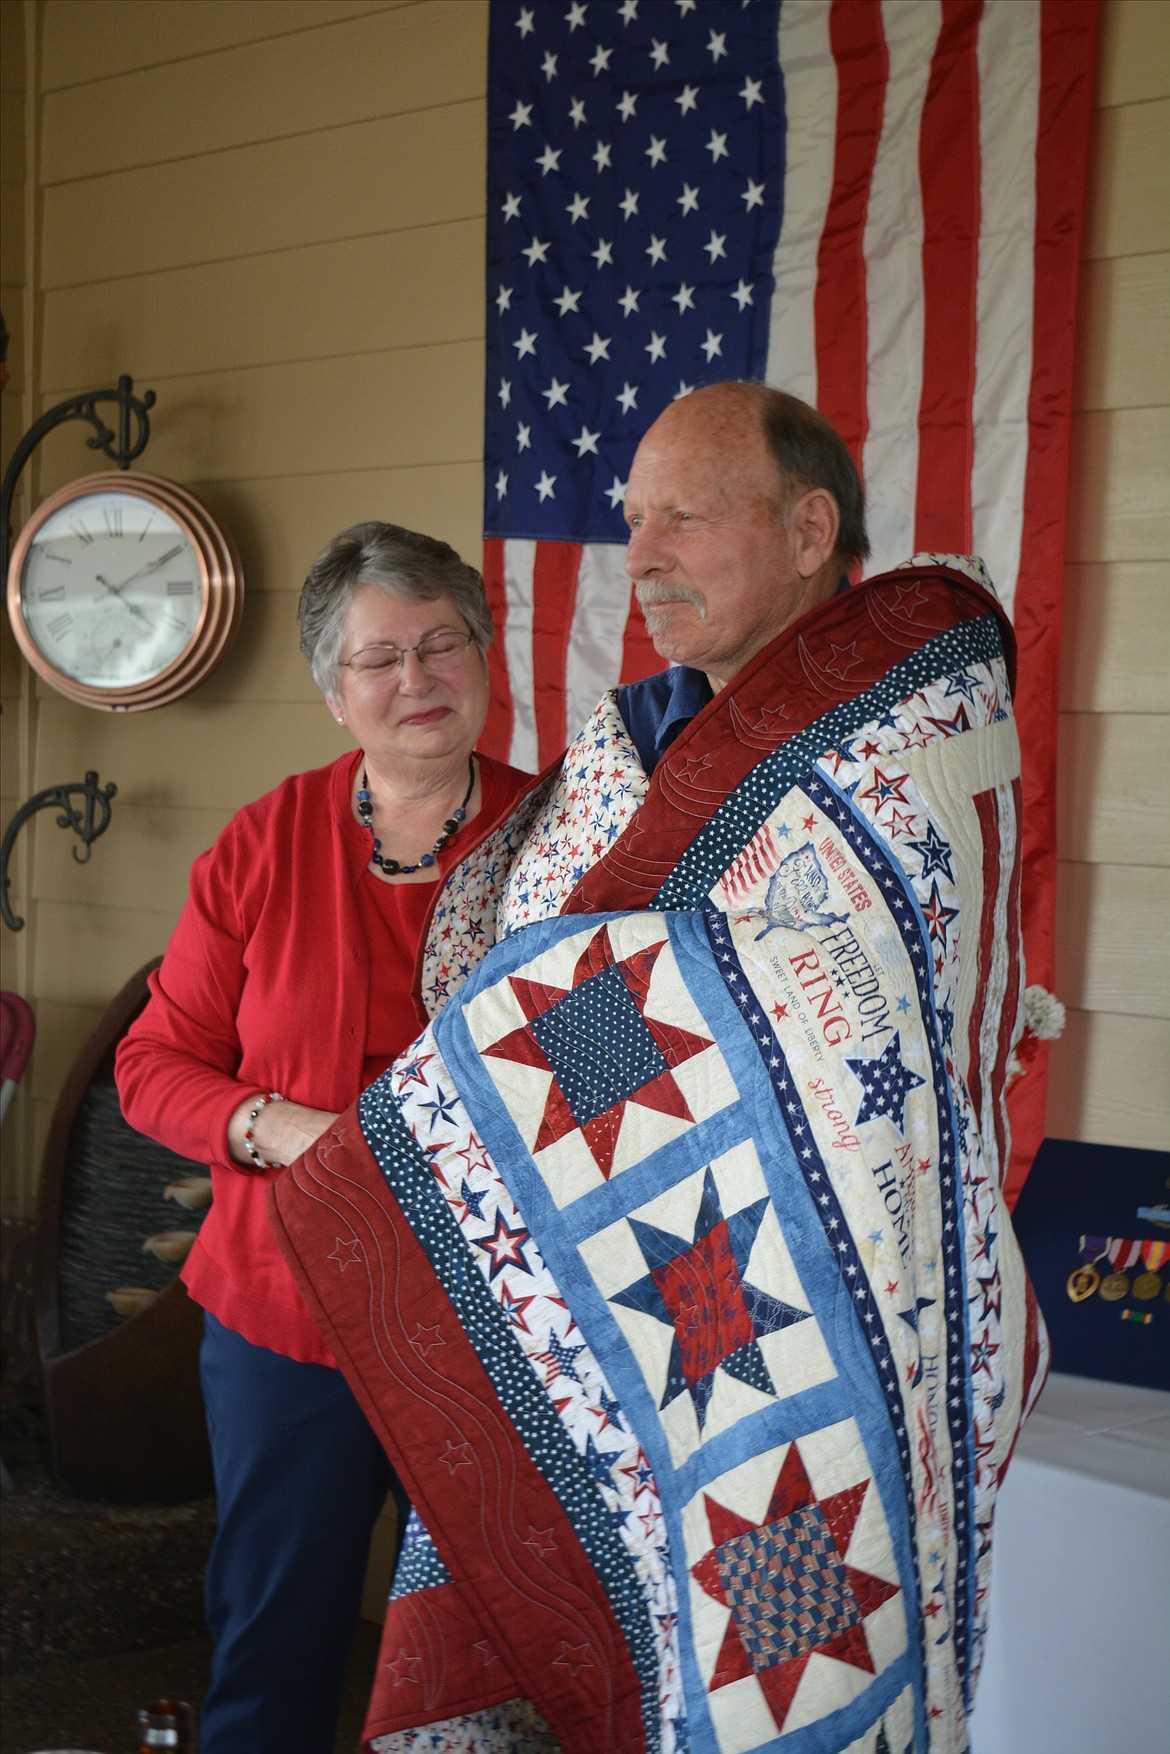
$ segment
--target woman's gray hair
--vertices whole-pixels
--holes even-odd
[[[369,584],[410,602],[429,601],[446,596],[469,627],[480,650],[485,651],[492,641],[493,627],[482,576],[443,541],[391,524],[371,520],[345,530],[333,538],[308,573],[299,599],[300,646],[309,663],[314,681],[324,694],[335,693],[348,609],[358,588]]]

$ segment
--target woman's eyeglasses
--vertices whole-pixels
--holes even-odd
[[[459,633],[452,630],[436,630],[412,647],[402,648],[391,645],[379,645],[366,648],[350,659],[339,661],[339,667],[348,667],[359,677],[395,677],[400,676],[405,658],[413,653],[427,671],[438,674],[455,670],[465,659],[470,645],[475,637],[473,633]]]

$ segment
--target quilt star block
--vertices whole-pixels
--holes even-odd
[[[832,1379],[835,1372],[822,1334],[770,1204],[754,1144],[745,1140],[655,1198],[581,1242],[581,1255],[606,1299],[658,1411],[676,1466],[705,1442],[767,1405]]]
[[[701,1432],[705,1424],[715,1376],[719,1368],[770,1397],[778,1393],[758,1344],[759,1337],[809,1319],[811,1311],[784,1302],[747,1280],[748,1258],[769,1202],[763,1198],[725,1219],[710,1167],[704,1174],[703,1193],[693,1235],[689,1240],[633,1218],[630,1225],[650,1272],[611,1299],[615,1303],[642,1311],[671,1328],[674,1336],[662,1406],[684,1392],[691,1394]]]
[[[903,1604],[880,1499],[852,1421],[831,1431],[814,1432],[711,1483],[697,1494],[685,1518],[693,1606],[708,1655],[704,1674],[721,1745],[728,1754],[816,1722],[828,1700],[842,1704],[842,1669],[853,1672],[848,1690],[856,1699],[906,1646]],[[825,1467],[831,1440],[837,1443],[834,1465]],[[852,1465],[842,1471],[842,1455],[852,1448]]]
[[[722,1057],[682,981],[666,929],[643,923],[633,932],[614,922],[577,935],[509,974],[468,1006],[468,1019],[477,1048],[524,1139],[560,1200],[572,1198],[642,1159],[712,1111],[712,1102],[727,1101],[727,1080],[714,1072]]]

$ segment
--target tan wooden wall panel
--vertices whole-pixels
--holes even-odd
[[[45,297],[43,314],[42,373],[45,386],[76,384],[92,374],[113,381],[130,361],[136,381],[148,386],[155,378],[206,373],[429,344],[454,339],[479,339],[483,326],[484,225],[479,217],[402,232],[394,232],[56,290]]]
[[[1062,863],[1058,868],[1056,992],[1065,1005],[1078,1010],[1170,1018],[1170,899],[1165,870],[1157,867]]]
[[[415,0],[278,0],[186,0],[150,4],[139,0],[53,0],[44,10],[43,36],[44,84],[46,89],[104,79],[137,67],[147,67],[289,32],[317,29],[349,16],[386,10]]]
[[[23,191],[25,175],[25,109],[22,89],[13,79],[13,72],[5,70],[5,79],[13,83],[5,83],[0,108],[0,183],[5,189],[4,200],[12,199],[12,191]],[[9,46],[6,40],[0,46],[0,56],[7,60]],[[2,11],[7,12],[10,8],[5,4]]]
[[[483,343],[477,340],[351,357],[262,367],[244,372],[153,380],[159,399],[148,455],[151,472],[181,480],[223,481],[244,478],[475,460],[482,455]],[[42,490],[71,479],[78,473],[76,437],[57,431],[43,446]]]
[[[23,203],[15,198],[9,188],[0,202],[0,260],[5,280],[14,287],[24,287],[26,276]],[[9,327],[13,328],[13,317],[8,317]],[[6,105],[15,100],[5,98]]]
[[[1170,6],[1163,0],[1107,0],[1100,30],[1096,102],[1100,107],[1112,107],[1170,95]]]
[[[168,915],[147,910],[140,899],[121,909],[98,908],[44,901],[38,903],[34,980],[38,1003],[47,1000],[103,1009],[132,973],[163,950],[173,922]],[[57,1072],[62,1079],[69,1066],[58,1062]]]
[[[1050,1060],[1047,1131],[1053,1137],[1136,1148],[1165,1150],[1170,1139],[1170,1025],[1161,1020],[1070,1011],[1063,1038],[1053,1045]]]
[[[1072,423],[1072,446],[1067,557],[1070,562],[1160,560],[1170,556],[1170,494],[1166,493],[1170,470],[1170,408],[1164,407],[1075,414]]]
[[[1170,129],[1170,101],[1161,99],[1097,112],[1094,121],[1084,255],[1086,259],[1138,255],[1170,249],[1170,157],[1165,148]]]
[[[117,715],[90,713],[63,700],[44,700],[40,705],[39,762],[41,773],[65,775],[89,766],[119,786],[119,796],[129,803],[181,805],[192,810],[230,811],[265,792],[283,775],[320,765],[352,746],[319,704],[236,705],[230,713],[196,694],[153,715]],[[150,906],[150,894],[140,889],[135,900]]]
[[[1060,701],[1064,711],[1100,713],[1170,712],[1170,559],[1147,562],[1073,565],[1066,572],[1062,643]]]
[[[1170,400],[1170,252],[1136,257],[1103,259],[1085,264],[1080,287],[1075,401],[1078,410],[1163,406]]]
[[[1162,866],[1170,865],[1170,796],[1164,779],[1170,768],[1170,715],[1117,715],[1065,714],[1060,717],[1058,744],[1057,850],[1060,859],[1074,863]]]
[[[330,21],[327,27],[277,36],[50,93],[44,101],[42,178],[45,184],[92,178],[137,166],[194,157],[260,142],[336,129],[340,121],[354,122],[411,112],[482,96],[486,86],[487,0],[429,0],[427,5]],[[443,42],[443,55],[435,54],[436,32]]]
[[[61,1089],[60,1068],[69,1068],[100,1020],[104,1006],[85,1006],[74,1003],[42,999],[37,1005],[37,1038],[26,1081],[29,1094],[35,1099],[54,1104]]]
[[[217,672],[197,692],[202,704],[285,702],[321,702],[322,713],[327,711],[300,649],[296,615],[298,592],[247,592],[242,625],[235,646]]]
[[[484,214],[485,105],[478,99],[408,116],[340,126],[333,130],[49,188],[43,195],[43,257],[41,283],[44,290],[235,257],[249,257],[310,244],[462,219]]]
[[[386,470],[360,469],[267,479],[249,478],[230,483],[193,480],[188,485],[224,519],[240,546],[250,589],[299,591],[307,570],[333,536],[351,525],[374,518],[432,534],[450,543],[470,564],[480,567],[482,556],[482,465],[478,459],[454,464],[438,464]]]
[[[79,866],[72,858],[67,834],[48,823],[36,829],[35,880],[37,895],[47,901],[96,909],[122,909],[149,900],[150,909],[174,921],[186,897],[189,871],[196,857],[210,846],[232,813],[228,804],[215,809],[194,809],[181,804],[138,802],[120,786],[107,831],[94,845],[90,862]],[[274,785],[285,776],[274,759],[269,784]]]

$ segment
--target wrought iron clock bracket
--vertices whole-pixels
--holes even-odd
[[[12,537],[11,508],[19,475],[35,448],[55,427],[71,419],[86,419],[96,430],[86,441],[89,448],[98,450],[124,470],[143,453],[150,435],[149,411],[156,403],[155,391],[149,389],[140,397],[133,395],[133,378],[122,374],[115,390],[98,390],[67,399],[45,412],[33,423],[15,449],[0,489],[0,582],[6,581]],[[97,403],[117,403],[117,432],[98,413]]]
[[[105,832],[111,818],[111,801],[118,791],[114,782],[101,786],[96,771],[86,772],[84,781],[49,787],[34,795],[15,813],[0,844],[0,916],[11,931],[20,931],[26,921],[12,912],[8,897],[10,884],[9,861],[19,832],[28,821],[42,809],[52,807],[59,808],[58,826],[72,829],[82,843],[84,851],[72,847],[73,858],[82,865],[91,858],[92,842]]]

